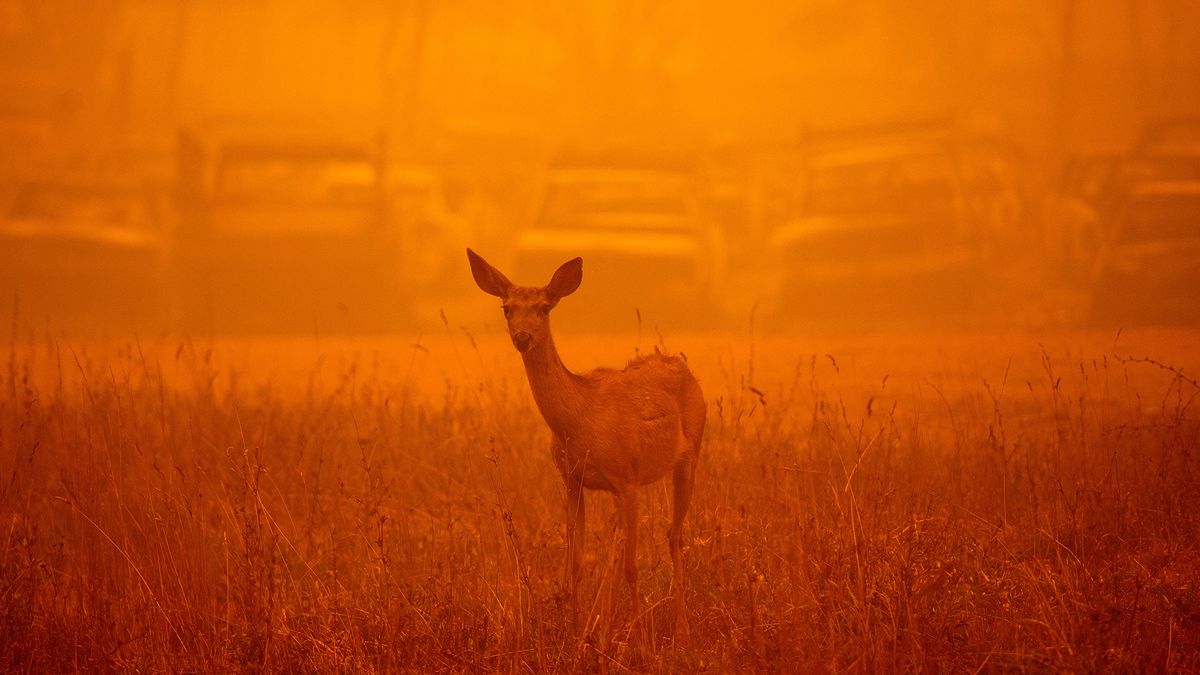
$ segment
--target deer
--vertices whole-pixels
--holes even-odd
[[[602,367],[580,375],[568,370],[557,353],[550,326],[550,313],[562,299],[572,294],[581,285],[583,260],[579,256],[560,265],[545,287],[517,286],[471,249],[466,249],[473,277],[481,290],[500,299],[511,342],[521,356],[536,407],[552,433],[550,453],[565,486],[567,562],[572,627],[577,628],[577,599],[585,524],[585,488],[615,494],[624,536],[623,566],[632,616],[637,617],[640,604],[636,558],[638,515],[638,489],[673,475],[673,505],[668,541],[673,568],[672,585],[676,639],[687,640],[689,633],[685,604],[682,529],[692,495],[706,417],[706,406],[702,391],[684,358],[656,353],[631,360],[622,370]]]

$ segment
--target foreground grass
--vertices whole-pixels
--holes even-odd
[[[758,341],[728,336],[697,338],[684,345],[711,402],[704,454],[686,533],[692,644],[671,644],[666,486],[645,489],[640,556],[644,614],[633,622],[623,615],[611,499],[591,495],[585,597],[589,616],[582,641],[566,631],[562,489],[546,452],[549,437],[533,408],[515,357],[502,346],[455,333],[434,344],[260,345],[253,351],[184,342],[98,346],[15,339],[0,381],[0,664],[5,671],[138,670],[394,671],[855,670],[1200,671],[1200,434],[1190,348],[1155,350],[1157,344],[1194,344],[1189,336],[1150,337],[1135,349],[1125,343],[965,338],[941,348],[920,337],[898,351],[893,340],[859,340],[833,352],[792,340]],[[581,344],[562,338],[571,367],[612,360],[612,340]]]

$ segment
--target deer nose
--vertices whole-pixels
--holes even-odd
[[[512,338],[513,343],[519,352],[523,352],[529,347],[531,340],[531,335],[527,332],[522,331],[514,334]]]

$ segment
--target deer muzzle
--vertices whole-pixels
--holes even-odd
[[[513,344],[519,352],[524,352],[529,348],[532,337],[529,333],[523,331],[513,334],[512,339]]]

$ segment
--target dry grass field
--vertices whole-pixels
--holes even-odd
[[[518,357],[494,323],[407,340],[139,341],[65,343],[16,330],[0,369],[0,671],[115,671],[415,672],[844,671],[1200,672],[1200,384],[1200,334],[1184,331],[1023,335],[766,336],[753,334],[580,336],[557,330],[562,357],[575,370],[618,364],[657,345],[686,354],[706,393],[709,417],[696,491],[685,534],[692,643],[672,644],[667,485],[645,489],[639,558],[643,613],[632,620],[623,607],[612,498],[591,493],[582,598],[588,609],[584,636],[568,632],[562,485],[548,455],[549,435],[532,402]]]

